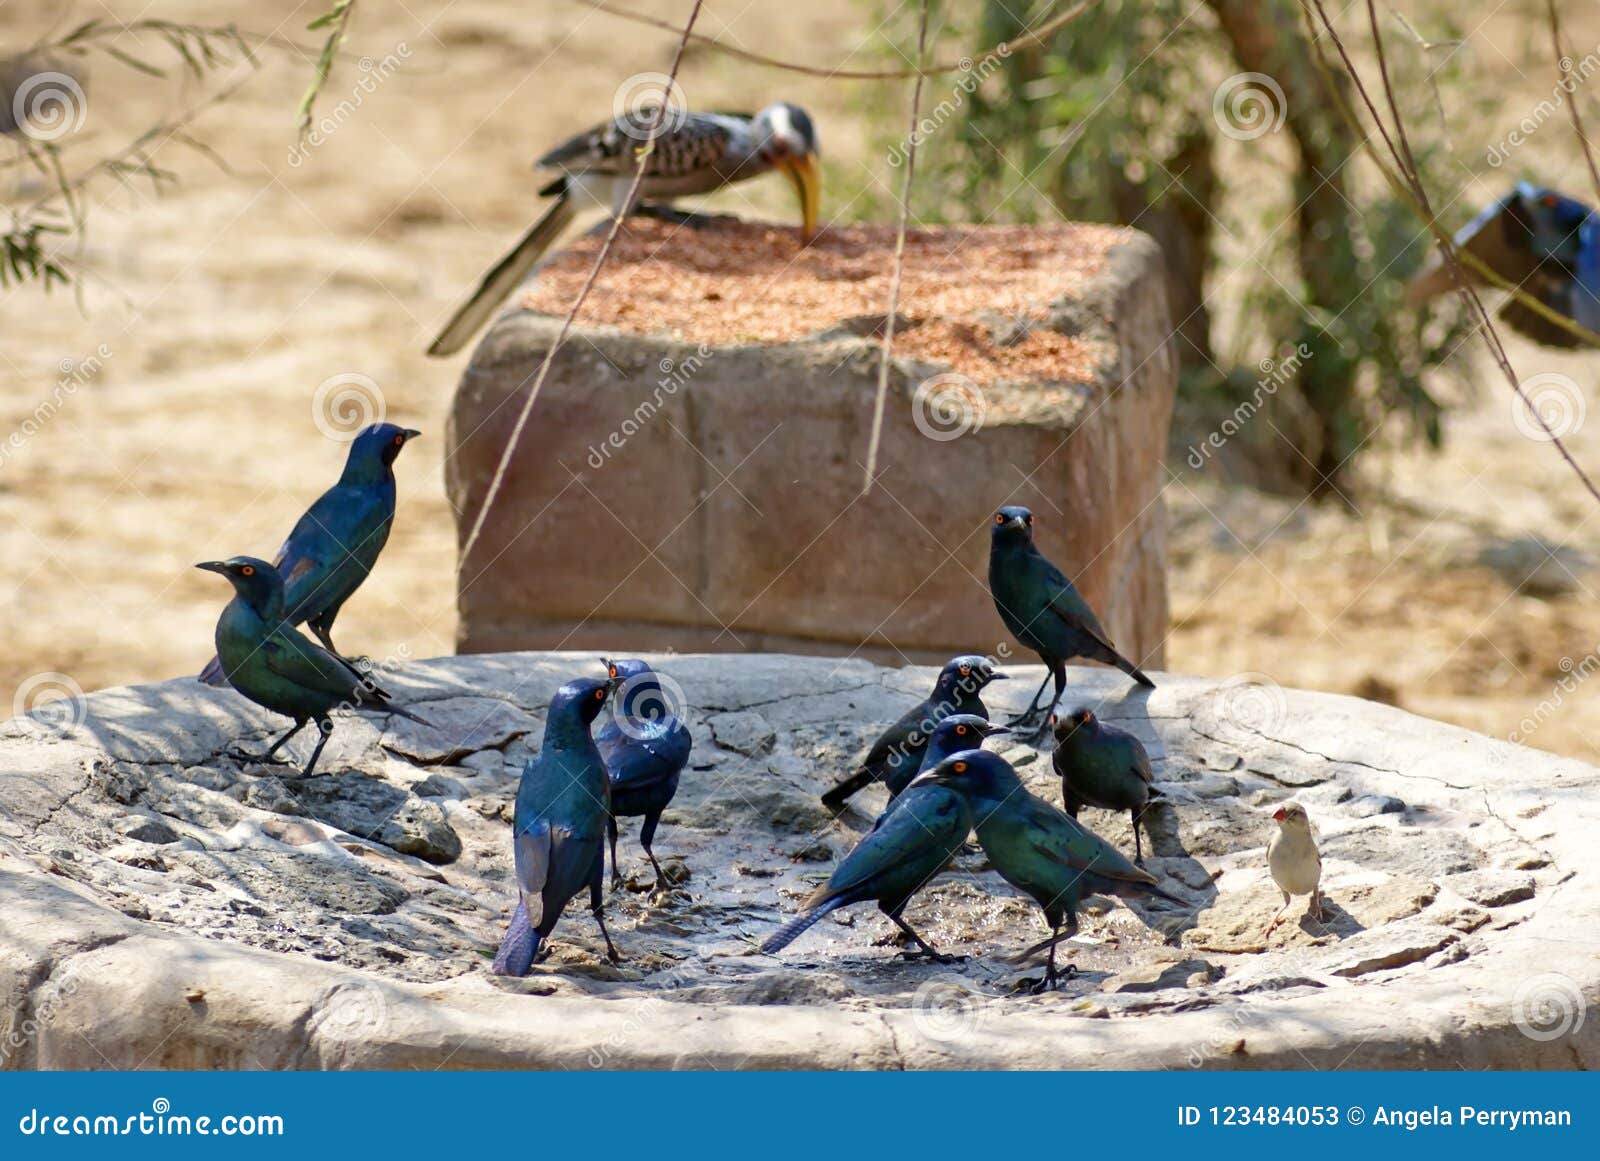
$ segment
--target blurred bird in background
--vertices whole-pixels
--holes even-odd
[[[639,165],[640,151],[650,147],[637,197],[641,202],[664,203],[680,197],[712,193],[727,185],[776,171],[786,174],[794,186],[801,205],[803,238],[809,242],[816,232],[820,200],[819,141],[811,117],[797,105],[776,102],[755,114],[689,113],[669,107],[661,111],[661,124],[652,131],[655,107],[626,112],[557,146],[536,161],[536,168],[561,171],[539,194],[556,199],[510,251],[484,275],[472,296],[452,316],[426,353],[439,358],[458,351],[481,327],[583,210],[599,207],[616,217],[636,209],[625,203]],[[675,217],[658,205],[651,210],[658,216]],[[692,221],[691,215],[676,215],[675,220]]]
[[[1268,925],[1265,933],[1270,934],[1286,914],[1294,896],[1310,895],[1307,915],[1320,922],[1322,918],[1320,886],[1321,862],[1320,855],[1305,808],[1292,802],[1280,806],[1272,816],[1278,828],[1267,847],[1269,872],[1283,895],[1283,905]]]
[[[284,616],[291,627],[306,622],[329,652],[337,653],[330,633],[342,606],[367,578],[389,536],[396,508],[396,484],[392,466],[403,447],[421,432],[381,422],[365,428],[352,441],[340,479],[299,518],[272,565],[283,579]],[[217,656],[198,675],[205,684],[217,686],[227,683]]]
[[[1453,236],[1456,248],[1474,256],[1495,273],[1559,314],[1594,332],[1600,332],[1600,219],[1588,205],[1552,190],[1523,182],[1480,214]],[[1517,331],[1540,344],[1571,349],[1583,345],[1582,340],[1511,297],[1499,311],[1499,317]],[[1454,279],[1437,252],[1407,286],[1408,301],[1420,304],[1454,289]]]
[[[853,773],[823,794],[820,800],[831,809],[840,810],[854,793],[879,780],[887,783],[892,797],[900,793],[921,768],[930,737],[941,721],[954,714],[972,715],[986,720],[990,714],[979,695],[991,681],[1007,679],[1007,675],[996,671],[988,658],[976,654],[956,656],[944,665],[929,696],[907,712],[879,736]]]
[[[590,730],[620,678],[604,680],[579,679],[560,686],[550,704],[541,750],[524,766],[515,800],[513,846],[519,901],[493,963],[494,974],[525,977],[570,900],[587,886],[591,907],[612,963],[620,959],[605,927],[602,896],[605,828],[610,817],[609,784],[606,768]]]
[[[1021,727],[1039,721],[1036,737],[1041,737],[1066,688],[1066,662],[1076,658],[1087,658],[1115,666],[1143,686],[1153,688],[1154,684],[1139,668],[1116,651],[1092,610],[1069,578],[1038,551],[1033,540],[1033,514],[1025,507],[1007,506],[994,513],[988,574],[991,594],[1004,625],[1023,645],[1039,654],[1049,671],[1026,711],[1009,724]],[[1054,697],[1046,708],[1039,705],[1039,699],[1051,678],[1055,682]]]
[[[1063,803],[1066,813],[1075,820],[1083,806],[1129,812],[1136,845],[1135,863],[1143,864],[1139,827],[1143,813],[1151,798],[1162,798],[1160,790],[1154,787],[1150,760],[1142,743],[1132,734],[1098,720],[1088,708],[1054,719],[1055,746],[1051,762],[1062,783]]]
[[[310,777],[333,729],[332,711],[339,708],[391,713],[428,726],[432,723],[392,703],[388,694],[346,660],[306,639],[286,621],[283,578],[271,564],[253,557],[239,556],[223,561],[202,562],[195,567],[225,576],[237,594],[224,609],[214,632],[219,666],[226,683],[256,704],[294,719],[294,725],[261,756],[239,754],[244,759],[268,761],[309,722],[316,722],[321,736],[301,775]]]
[[[657,891],[669,885],[651,847],[660,817],[677,792],[681,773],[688,763],[692,742],[689,730],[678,717],[656,673],[642,659],[604,660],[610,678],[620,683],[612,700],[612,715],[594,735],[610,780],[611,809],[608,821],[613,890],[623,883],[617,860],[618,817],[643,817],[640,843],[655,870]]]

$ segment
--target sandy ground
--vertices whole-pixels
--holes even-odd
[[[194,134],[227,161],[228,173],[177,141],[162,144],[155,158],[182,179],[160,197],[109,182],[91,188],[81,310],[69,293],[1,292],[2,427],[19,432],[45,399],[60,402],[0,467],[0,715],[8,689],[25,701],[34,674],[64,673],[84,689],[184,674],[204,662],[221,592],[192,562],[242,551],[269,555],[300,511],[338,472],[345,445],[322,434],[313,411],[319,385],[342,376],[371,380],[389,417],[425,431],[400,462],[401,513],[380,568],[341,617],[340,640],[375,656],[449,653],[453,640],[453,530],[442,487],[442,422],[461,361],[426,361],[420,352],[464,289],[530,219],[535,184],[527,163],[543,146],[606,113],[624,75],[666,69],[672,40],[566,2],[529,6],[494,0],[365,4],[322,108],[360,102],[316,147],[292,155],[294,109],[310,69],[303,60],[267,49],[239,95],[200,120]],[[1486,370],[1478,401],[1452,415],[1444,455],[1384,447],[1366,459],[1358,517],[1185,477],[1172,480],[1174,625],[1167,663],[1184,672],[1263,674],[1284,684],[1365,694],[1504,736],[1543,701],[1564,702],[1528,740],[1552,750],[1600,758],[1600,725],[1555,684],[1600,643],[1585,536],[1600,506],[1582,494],[1551,448],[1518,433],[1503,385]],[[748,107],[755,92],[802,102],[821,123],[828,160],[826,214],[848,221],[897,174],[871,152],[858,86],[783,75],[696,50],[686,60],[683,86],[692,107]],[[778,17],[755,6],[710,4],[705,29],[748,46],[807,61],[879,62],[861,46],[877,17],[855,0],[825,0]],[[94,157],[204,94],[194,81],[151,81],[104,57],[94,60],[86,120],[68,156]],[[1466,44],[1476,76],[1508,97],[1492,131],[1497,138],[1551,90],[1537,27],[1516,3],[1496,10]],[[313,39],[301,29],[324,5],[160,0],[146,13]],[[1581,193],[1586,179],[1563,122],[1542,127],[1516,164]],[[1567,375],[1587,398],[1597,361],[1511,344],[1519,374]],[[0,0],[8,44],[23,44],[63,21],[53,0]],[[1487,171],[1480,142],[1460,140],[1464,200],[1475,205],[1501,192],[1513,169]],[[777,179],[750,184],[714,204],[733,211],[789,217],[791,194]],[[1573,450],[1600,472],[1600,424],[1577,423]],[[1600,13],[1569,17],[1577,45],[1600,44]],[[38,196],[6,168],[0,190],[8,203]],[[1565,545],[1528,594],[1517,587],[1532,566]],[[635,0],[641,7],[676,14],[683,4]],[[128,20],[143,6],[113,2],[108,11]],[[90,2],[64,20],[106,14]]]

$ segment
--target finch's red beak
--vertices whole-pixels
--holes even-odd
[[[1286,817],[1286,810],[1280,806],[1272,816],[1274,821],[1283,821]]]

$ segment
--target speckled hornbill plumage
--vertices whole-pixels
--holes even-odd
[[[756,114],[688,113],[667,108],[654,129],[655,108],[631,111],[573,137],[540,156],[535,168],[561,171],[538,193],[555,200],[505,257],[484,275],[472,296],[457,310],[427,351],[432,356],[446,356],[462,348],[583,210],[598,206],[614,216],[633,211],[639,203],[664,203],[680,197],[711,193],[727,185],[778,170],[790,177],[801,203],[804,237],[809,239],[816,230],[819,192],[817,134],[808,113],[793,104],[777,103]],[[633,205],[626,204],[643,149],[643,175]]]

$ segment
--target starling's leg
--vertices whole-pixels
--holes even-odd
[[[309,622],[309,626],[315,635],[325,648],[334,654],[339,655],[331,637],[332,620],[320,618]]]
[[[256,761],[277,764],[282,764],[282,760],[277,759],[275,755],[283,746],[305,726],[310,719],[300,719],[284,734],[277,739],[263,754],[258,755],[252,754],[236,746],[230,746],[227,751],[230,756],[242,761]]]
[[[611,888],[614,892],[624,884],[618,865],[617,856],[618,826],[614,815],[608,815],[607,824],[611,856]]]
[[[333,721],[325,718],[318,721],[317,725],[321,736],[306,766],[301,772],[301,777],[310,777],[333,729]]]
[[[1140,834],[1140,824],[1142,812],[1137,809],[1130,811],[1131,823],[1135,839],[1136,849],[1135,863],[1143,866],[1142,846]]]
[[[652,848],[654,835],[660,818],[660,812],[646,815],[640,834],[640,842],[655,871],[656,877],[655,889],[659,892],[665,890],[669,885],[658,861],[654,855]]]
[[[920,953],[933,962],[943,964],[961,962],[965,957],[944,954],[940,952],[920,936],[898,913],[889,915],[890,919],[910,938],[920,947]]]
[[[1011,719],[1007,724],[1013,726],[1031,724],[1039,710],[1038,702],[1052,676],[1047,674],[1030,701],[1029,709],[1022,714]]]
[[[1052,665],[1050,677],[1054,680],[1055,685],[1054,696],[1047,709],[1043,712],[1038,729],[1029,740],[1035,745],[1045,736],[1049,728],[1051,718],[1064,695],[1066,684],[1066,668],[1064,663],[1058,662]]]
[[[1046,972],[1044,978],[1031,989],[1033,995],[1040,995],[1054,990],[1060,975],[1056,966],[1056,952],[1060,937],[1061,930],[1060,925],[1055,925],[1049,946]]]
[[[1270,935],[1286,913],[1290,905],[1292,898],[1288,892],[1283,892],[1283,905],[1269,923],[1264,935]]]
[[[617,951],[611,940],[605,925],[603,914],[603,901],[601,887],[603,876],[603,868],[598,868],[590,884],[591,909],[605,942],[608,958],[613,964],[621,962],[623,958]]]

